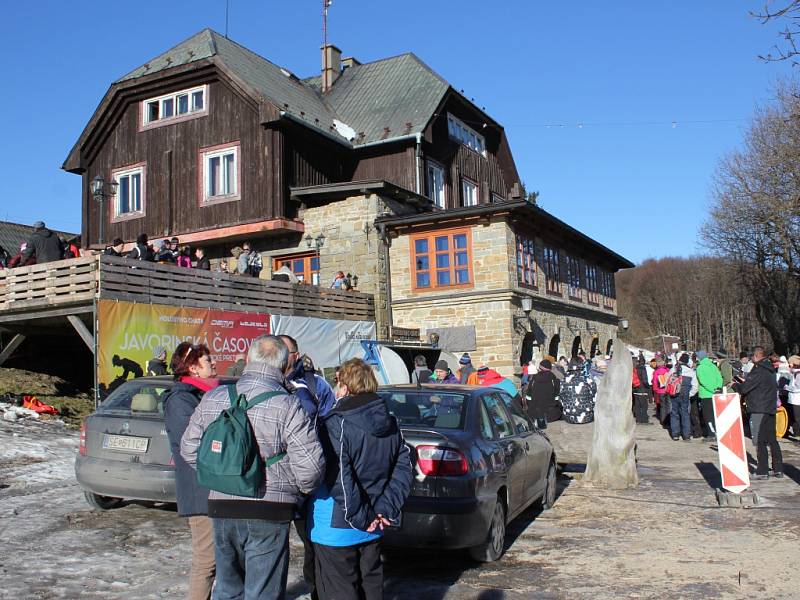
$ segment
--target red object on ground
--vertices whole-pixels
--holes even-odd
[[[719,461],[723,488],[734,493],[740,493],[749,488],[750,481],[742,419],[740,398],[739,394],[733,393],[729,394],[724,393],[713,395],[713,403],[717,433]]]
[[[23,408],[29,409],[40,414],[60,415],[59,411],[54,407],[43,403],[39,399],[34,396],[25,395],[23,398]]]

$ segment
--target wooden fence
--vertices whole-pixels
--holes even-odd
[[[70,259],[0,271],[0,314],[74,304],[89,304],[96,298],[169,305],[350,320],[375,320],[374,301],[372,295],[260,279],[105,256]]]

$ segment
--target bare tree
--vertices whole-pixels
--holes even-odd
[[[769,61],[791,60],[793,64],[798,64],[796,58],[800,52],[796,44],[796,36],[800,35],[800,0],[780,0],[779,2],[771,1],[766,2],[762,10],[750,12],[751,16],[759,19],[763,25],[774,21],[785,21],[785,28],[778,33],[784,42],[782,46],[775,45],[772,52],[759,56],[762,60]]]
[[[770,334],[776,351],[784,353],[797,348],[800,337],[800,88],[794,80],[777,85],[775,103],[758,109],[741,150],[733,152],[721,162],[716,175],[709,220],[702,229],[703,242],[711,252],[736,264],[739,280],[754,301],[757,319]]]
[[[760,325],[756,315],[754,302],[749,293],[739,284],[737,264],[723,258],[702,256],[698,257],[673,257],[647,260],[635,268],[621,271],[616,277],[619,311],[630,322],[630,329],[623,334],[624,341],[647,348],[656,348],[653,338],[662,334],[674,335],[687,342],[690,347],[696,349],[739,351],[748,349],[755,345],[768,343],[770,335]]]

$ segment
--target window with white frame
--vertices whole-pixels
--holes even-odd
[[[202,152],[203,184],[203,202],[211,202],[219,200],[235,199],[239,197],[239,145],[213,149]]]
[[[203,85],[198,87],[179,91],[143,101],[142,106],[143,125],[149,125],[154,123],[167,122],[171,120],[193,115],[198,115],[206,111],[207,103],[207,86]]]
[[[462,207],[476,206],[478,203],[478,188],[476,183],[466,179],[462,179]]]
[[[427,191],[427,195],[435,204],[441,208],[445,208],[445,196],[444,169],[439,165],[431,161],[427,161],[426,166],[427,175],[426,179]]]
[[[455,139],[476,152],[485,155],[485,139],[475,131],[453,115],[448,114],[448,130],[450,137]]]
[[[138,167],[117,170],[112,172],[112,178],[118,185],[116,194],[113,201],[114,211],[114,218],[131,216],[144,213],[144,200],[145,188],[144,184],[145,176],[145,166],[136,166]]]

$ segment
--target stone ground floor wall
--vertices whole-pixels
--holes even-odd
[[[581,336],[581,346],[588,354],[595,336],[598,340],[597,349],[604,354],[608,340],[616,337],[617,327],[603,322],[567,317],[556,312],[533,311],[527,324],[513,293],[504,292],[478,295],[461,298],[423,298],[393,303],[393,320],[395,325],[402,327],[420,328],[424,340],[427,329],[464,326],[473,326],[475,330],[476,348],[447,348],[452,352],[458,354],[468,350],[476,367],[485,364],[508,377],[518,375],[521,371],[520,357],[526,333],[533,331],[537,339],[539,359],[548,353],[550,341],[558,334],[557,354],[570,357],[575,336]]]

